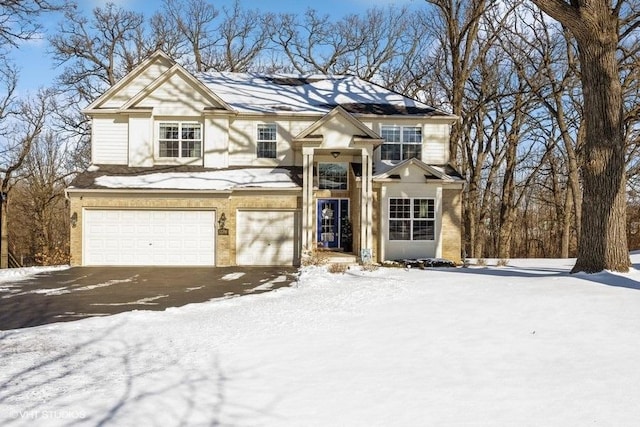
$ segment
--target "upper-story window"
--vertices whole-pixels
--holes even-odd
[[[164,122],[159,124],[159,157],[170,158],[188,158],[201,157],[202,147],[202,128],[200,123]]]
[[[381,150],[381,160],[391,160],[395,161],[406,160],[415,157],[420,159],[422,151],[422,128],[418,126],[395,126],[383,125],[381,128],[381,135],[384,140]]]
[[[277,158],[277,128],[275,123],[271,123],[267,124],[257,124],[257,158],[268,158],[273,159]]]

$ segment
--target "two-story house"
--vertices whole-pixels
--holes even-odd
[[[299,76],[240,73],[190,73],[158,50],[85,109],[92,122],[92,165],[75,179],[67,191],[71,212],[71,265],[220,265],[298,265],[303,254],[319,249],[349,251],[365,261],[436,257],[459,261],[461,253],[461,176],[449,165],[448,144],[450,125],[458,118],[353,76]]]

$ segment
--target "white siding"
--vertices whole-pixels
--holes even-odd
[[[132,116],[129,119],[129,166],[136,167],[153,166],[154,162],[154,155],[153,134],[152,130],[153,122],[149,115]]]
[[[109,117],[94,117],[92,121],[92,164],[119,164],[126,165],[128,160],[128,122],[126,117],[114,116]]]
[[[115,94],[102,105],[101,108],[119,108],[140,92],[163,73],[169,69],[171,65],[163,58],[159,58],[156,62],[150,65],[141,74],[137,76],[127,85]]]
[[[210,107],[220,108],[219,104],[213,102],[208,95],[203,92],[199,88],[188,81],[180,73],[175,73],[158,87],[147,95],[135,105],[135,107],[148,108],[153,108],[155,116],[186,116],[201,115],[205,108]]]
[[[204,166],[212,168],[224,168],[228,167],[229,161],[229,117],[208,117],[204,119],[203,146]]]
[[[230,123],[229,134],[229,166],[293,166],[295,160],[292,145],[293,138],[313,123],[313,120],[305,121],[279,120],[276,119],[263,118],[255,120],[247,119],[242,119],[234,120]],[[277,127],[277,139],[278,143],[277,154],[277,159],[258,159],[256,155],[256,149],[257,127],[257,123],[276,123]]]
[[[423,128],[423,148],[422,161],[428,164],[439,165],[447,164],[449,160],[449,124],[426,124]]]

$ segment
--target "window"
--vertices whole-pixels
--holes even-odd
[[[348,189],[347,163],[318,163],[318,179],[319,189],[345,190]]]
[[[383,144],[381,148],[381,160],[393,160],[395,161],[406,160],[414,157],[421,158],[422,142],[422,128],[413,126],[381,126],[381,135],[385,142]]]
[[[389,240],[435,240],[435,203],[434,199],[423,199],[391,198],[389,204]]]
[[[159,123],[159,157],[179,157],[186,158],[201,157],[202,135],[202,129],[200,123]]]
[[[275,159],[277,156],[277,131],[276,124],[258,124],[257,129],[257,158],[270,158]]]

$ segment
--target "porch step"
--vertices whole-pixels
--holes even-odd
[[[321,256],[326,258],[328,264],[339,264],[358,265],[358,258],[354,254],[341,252],[321,251]]]

